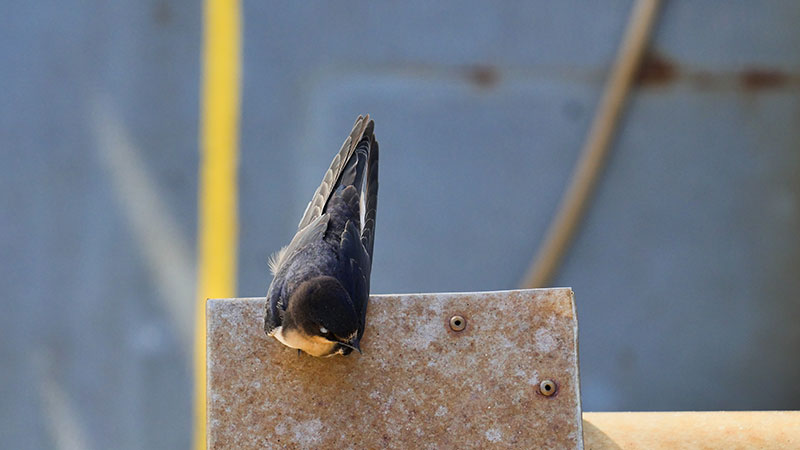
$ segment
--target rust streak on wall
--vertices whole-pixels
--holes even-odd
[[[727,71],[710,71],[706,68],[697,68],[693,69],[674,60],[658,50],[650,49],[646,54],[640,66],[634,81],[638,87],[658,87],[673,84],[681,81],[701,90],[716,89],[735,90],[749,92],[800,86],[800,74],[788,73],[777,68],[753,66],[741,70]]]
[[[647,51],[643,59],[635,80],[636,84],[642,86],[662,85],[671,83],[675,81],[678,75],[678,69],[675,63],[661,53],[651,49]]]
[[[480,88],[490,88],[494,86],[499,82],[500,75],[496,67],[485,65],[477,65],[470,68],[467,73],[467,77],[472,83]]]
[[[790,77],[786,74],[778,70],[762,68],[752,68],[742,71],[739,78],[742,89],[749,91],[779,88],[784,86],[789,83]]]

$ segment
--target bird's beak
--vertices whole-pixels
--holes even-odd
[[[360,348],[360,340],[357,338],[347,343],[343,342],[340,342],[340,344],[346,347],[350,348],[359,352],[359,354],[363,354]]]

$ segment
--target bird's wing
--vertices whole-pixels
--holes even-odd
[[[377,203],[378,187],[379,145],[372,134],[367,164],[365,193],[362,197],[364,204],[362,207],[363,214],[362,223],[361,240],[368,253],[371,261],[373,256],[374,234],[375,230]],[[369,275],[367,279],[369,282]]]
[[[268,336],[272,336],[275,329],[281,326],[282,322],[282,316],[278,306],[278,302],[274,300],[268,295],[268,299],[269,303],[267,304],[265,316],[264,321],[264,331]]]
[[[350,284],[345,286],[361,319],[358,335],[359,339],[363,334],[369,297],[369,276],[371,265],[371,259],[361,240],[361,236],[356,221],[348,221],[342,234],[339,252],[339,256],[343,273],[339,280],[347,280]]]
[[[349,135],[344,142],[340,150],[334,158],[321,183],[308,205],[300,222],[297,229],[302,229],[323,213],[328,200],[338,184],[342,171],[352,155],[356,147],[368,126],[371,122],[368,114],[365,117],[359,116],[356,121]]]
[[[276,328],[281,325],[282,313],[287,307],[287,300],[283,292],[284,288],[285,278],[277,276],[286,262],[290,260],[293,254],[309,244],[322,240],[328,226],[329,214],[323,214],[315,219],[304,228],[297,232],[289,244],[271,257],[269,262],[270,268],[275,276],[267,294],[268,303],[265,319],[265,330],[269,335]]]
[[[329,218],[329,214],[324,214],[317,217],[305,227],[299,230],[288,245],[282,248],[271,256],[268,262],[271,272],[275,275],[279,272],[282,266],[292,254],[306,245],[317,240],[322,240],[328,225]]]

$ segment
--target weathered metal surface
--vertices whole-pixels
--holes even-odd
[[[800,411],[748,411],[724,412],[612,412],[583,414],[585,447],[592,450],[617,449],[667,449],[671,450],[692,449],[800,449]]]
[[[582,430],[577,353],[577,325],[571,288],[476,293],[373,296],[369,307],[367,329],[362,343],[363,355],[354,354],[348,357],[312,358],[285,347],[263,333],[264,298],[207,301],[208,332],[208,441],[210,449],[282,447],[307,448],[468,448],[473,447],[522,448],[582,448]],[[540,394],[540,382],[552,379],[558,391],[550,397]],[[460,331],[452,331],[450,320],[459,314],[467,325]]]

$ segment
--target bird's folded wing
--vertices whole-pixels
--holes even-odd
[[[376,218],[378,187],[379,145],[373,134],[371,144],[369,150],[369,157],[367,162],[365,191],[362,197],[364,200],[361,239],[371,261],[373,256],[374,235]]]
[[[340,279],[349,281],[349,285],[345,286],[361,319],[361,324],[359,330],[359,338],[363,333],[366,313],[369,296],[369,287],[368,283],[371,264],[370,258],[362,243],[360,233],[354,221],[348,221],[341,239],[339,254],[339,260],[345,262],[342,267],[345,272]]]
[[[356,121],[349,135],[344,142],[340,150],[334,158],[321,183],[308,205],[300,222],[297,229],[302,229],[315,219],[321,215],[330,196],[340,176],[342,171],[364,133],[368,123],[370,122],[369,115],[364,116],[366,117],[359,116]]]
[[[322,240],[329,222],[329,214],[323,214],[317,218],[303,229],[296,233],[290,244],[271,256],[269,261],[269,265],[273,275],[277,275],[282,269],[284,264],[291,259],[292,255],[300,249],[313,242]],[[282,303],[284,297],[283,292],[285,285],[286,277],[279,278],[276,276],[269,288],[267,295],[267,306],[264,327],[267,334],[271,335],[277,327],[281,326],[282,316],[282,310],[286,309],[287,305]]]
[[[274,275],[278,273],[283,265],[293,253],[305,246],[313,242],[322,240],[328,226],[329,218],[329,214],[324,214],[317,217],[305,227],[297,232],[290,243],[271,256],[269,260],[269,266],[271,271]]]

